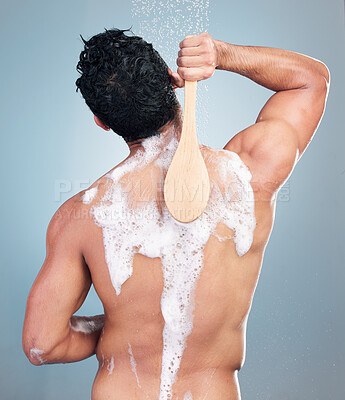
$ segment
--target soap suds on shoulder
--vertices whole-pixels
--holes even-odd
[[[88,204],[92,202],[94,199],[97,193],[98,189],[98,185],[94,187],[85,191],[84,195],[82,197],[82,201],[84,204]]]

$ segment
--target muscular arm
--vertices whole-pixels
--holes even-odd
[[[278,92],[278,91],[303,88],[308,86],[312,83],[313,79],[317,80],[322,77],[329,83],[329,72],[326,66],[322,62],[307,56],[297,53],[281,49],[265,47],[251,46],[241,46],[215,40],[217,56],[217,64],[216,69],[234,72],[242,75],[271,90]]]
[[[267,88],[276,92],[266,103],[257,118],[256,123],[236,135],[226,144],[225,149],[238,153],[250,169],[253,175],[253,179],[260,185],[269,185],[271,193],[275,192],[286,179],[311,140],[321,120],[325,107],[329,86],[330,77],[327,67],[321,62],[312,58],[293,52],[274,48],[247,46],[239,46],[212,39],[209,34],[204,33],[195,37],[183,40],[180,44],[181,48],[177,62],[179,66],[178,73],[185,79],[205,79],[213,75],[215,69],[224,70],[240,74]]]
[[[82,255],[80,239],[82,235],[80,223],[80,219],[75,211],[76,200],[72,198],[61,207],[51,220],[47,232],[47,251],[44,263],[32,287],[28,298],[23,330],[22,342],[24,351],[31,362],[36,365],[47,363],[62,363],[79,361],[93,355],[103,326],[104,315],[100,315],[92,317],[81,317],[73,315],[83,304],[91,285],[90,273]]]

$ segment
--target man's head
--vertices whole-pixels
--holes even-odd
[[[86,42],[82,37],[84,44],[84,49],[81,53],[77,68],[81,75],[75,83],[82,94],[87,104],[95,116],[96,123],[105,129],[109,128],[121,136],[128,142],[134,141],[158,134],[158,130],[163,126],[176,118],[180,107],[171,82],[168,66],[155,49],[141,38],[136,36],[128,36],[124,34],[127,30],[111,29],[94,36]]]

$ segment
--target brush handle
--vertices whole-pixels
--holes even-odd
[[[195,113],[196,105],[196,101],[197,81],[191,81],[185,80],[184,105],[184,115],[183,126],[181,134],[180,142],[182,141],[181,145],[185,145],[198,146],[198,142],[196,132],[196,118]],[[187,35],[186,38],[190,38],[196,35]]]
[[[183,124],[181,135],[180,142],[182,146],[198,146],[198,142],[196,132],[196,118],[195,113],[196,105],[196,101],[197,81],[185,81],[184,107],[184,111]]]
[[[185,80],[184,115],[181,135],[177,148],[167,172],[164,184],[164,197],[167,208],[172,216],[178,221],[186,223],[194,221],[202,214],[206,207],[210,193],[210,183],[207,169],[199,147],[196,132],[196,118],[195,114],[197,81],[191,81]]]

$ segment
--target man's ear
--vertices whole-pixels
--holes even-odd
[[[173,78],[172,72],[170,68],[168,68],[168,71],[170,78],[172,84],[174,89],[178,88],[177,87],[175,83],[174,76]]]
[[[184,86],[185,84],[184,80],[183,80],[177,72],[173,73],[169,67],[168,70],[168,71],[170,78],[172,84],[174,89],[180,88]]]
[[[107,131],[108,131],[111,129],[101,121],[98,117],[94,115],[94,120],[97,125],[103,129]]]

